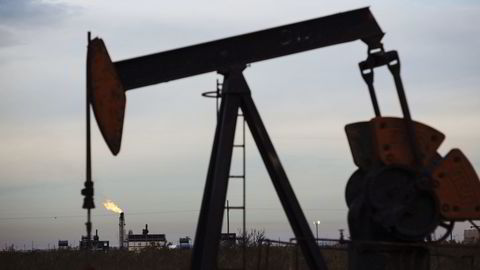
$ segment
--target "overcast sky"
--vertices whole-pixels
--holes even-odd
[[[45,248],[61,239],[76,244],[85,230],[86,211],[81,208],[83,197],[79,194],[84,182],[84,127],[85,60],[88,31],[104,40],[114,61],[363,7],[369,6],[386,35],[384,39],[385,49],[398,49],[402,63],[402,74],[413,119],[430,125],[447,135],[438,153],[444,155],[453,147],[461,148],[477,170],[480,166],[480,76],[480,5],[475,1],[352,1],[204,1],[135,1],[74,1],[0,0],[0,247],[12,243],[21,248],[25,245]],[[215,90],[217,74],[211,73],[128,92],[122,151],[117,157],[112,157],[95,125],[93,131],[93,170],[96,208],[93,212],[93,228],[99,229],[100,237],[118,246],[118,217],[102,208],[101,202],[109,198],[125,210],[127,228],[139,233],[147,222],[151,233],[165,233],[169,241],[176,242],[181,235],[194,236],[215,124],[215,105],[213,100],[202,98],[201,92]],[[369,120],[373,114],[367,90],[359,74],[357,63],[366,57],[366,46],[359,41],[253,64],[245,72],[255,101],[309,222],[321,219],[320,234],[324,237],[338,237],[338,229],[347,229],[344,187],[349,176],[355,169],[343,129],[347,123]],[[247,141],[247,224],[249,228],[264,229],[269,237],[287,239],[293,235],[258,153],[250,137]],[[401,116],[400,109],[390,74],[384,70],[375,73],[381,111],[386,115]],[[239,205],[241,192],[239,183],[231,183],[229,191],[230,205]],[[240,213],[232,213],[232,229],[240,228]],[[462,239],[465,225],[459,225],[453,234]],[[236,154],[232,170],[238,170],[239,160]]]

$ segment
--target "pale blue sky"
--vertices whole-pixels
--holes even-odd
[[[413,117],[445,133],[447,137],[439,152],[444,155],[452,147],[460,147],[476,168],[480,168],[480,89],[480,50],[480,5],[473,1],[345,1],[211,1],[136,1],[135,6],[129,1],[10,1],[0,0],[0,146],[0,248],[7,243],[30,246],[32,239],[40,248],[64,239],[77,243],[84,231],[85,211],[81,209],[82,197],[80,193],[84,180],[84,108],[86,31],[103,38],[113,59],[118,60],[317,17],[361,7],[369,6],[386,35],[384,39],[385,48],[399,50],[402,63],[402,74]],[[108,198],[118,203],[126,212],[127,228],[139,232],[146,222],[152,233],[166,233],[168,240],[175,241],[182,235],[194,235],[215,123],[214,102],[200,97],[201,92],[214,90],[217,74],[204,75],[131,91],[127,95],[127,106],[122,149],[118,157],[111,157],[95,125],[93,133],[93,172],[96,192],[93,224],[112,245],[117,245],[118,218],[101,208],[101,202]],[[320,236],[337,237],[339,228],[346,228],[346,209],[343,196],[344,185],[354,168],[343,127],[348,123],[370,119],[373,114],[366,87],[358,73],[357,63],[366,57],[366,47],[361,41],[253,64],[245,73],[255,100],[308,220],[321,220]],[[292,233],[257,152],[250,138],[247,143],[247,180],[248,228],[265,229],[268,237],[288,239]],[[386,71],[378,71],[375,76],[383,114],[400,116],[400,110],[391,79]],[[229,196],[233,205],[239,200],[238,185],[232,184]],[[232,214],[232,229],[240,228],[240,215]],[[454,234],[461,236],[464,225],[457,227]]]

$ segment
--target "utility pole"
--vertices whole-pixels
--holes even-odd
[[[229,230],[229,222],[230,224],[229,217],[229,211],[230,209],[229,204],[229,200],[227,200],[227,208],[226,206],[227,210],[227,238],[228,236],[230,231]]]
[[[318,220],[316,221],[314,221],[313,224],[315,224],[316,228],[316,241],[318,245],[318,226],[321,222]]]

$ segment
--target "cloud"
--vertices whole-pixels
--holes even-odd
[[[7,47],[17,45],[22,43],[22,37],[27,31],[41,27],[49,27],[58,23],[77,12],[79,8],[75,6],[62,3],[56,3],[37,0],[18,0],[14,1],[6,0],[0,0],[0,34],[2,35],[2,39],[0,42],[0,47]]]
[[[0,15],[3,25],[20,26],[26,26],[36,24],[48,24],[60,19],[71,11],[71,6],[65,4],[44,2],[39,0],[18,0],[14,1],[6,0],[0,0]]]
[[[325,15],[366,5],[358,2],[305,1],[298,3],[283,1],[218,1],[207,4],[198,1],[163,3],[150,0],[133,3],[114,0],[93,1],[67,0],[0,0],[0,114],[2,150],[0,154],[0,216],[14,216],[10,212],[28,216],[58,214],[65,212],[80,213],[81,196],[79,192],[84,183],[84,106],[86,30],[104,38],[112,58],[118,60]],[[254,64],[244,72],[257,106],[308,220],[320,219],[333,225],[324,228],[325,235],[337,236],[337,229],[346,227],[345,212],[323,213],[307,210],[321,207],[344,208],[343,188],[354,167],[343,128],[346,123],[370,119],[373,114],[367,90],[358,71],[357,62],[365,58],[365,44],[357,42]],[[211,147],[215,123],[214,101],[200,98],[200,91],[214,90],[217,74],[209,74],[129,92],[121,154],[115,158],[111,156],[94,122],[92,129],[94,179],[97,205],[103,194],[120,199],[130,212],[139,212],[148,205],[165,205],[174,210],[199,208]],[[402,61],[402,74],[413,117],[445,133],[448,137],[439,152],[443,155],[453,147],[461,148],[477,169],[480,165],[479,125],[475,121],[480,111],[478,84],[478,29],[477,8],[465,9],[455,1],[449,8],[417,3],[385,4],[369,3],[384,32],[386,49],[399,49]],[[265,229],[273,237],[290,237],[291,233],[269,177],[252,139],[247,132],[248,207],[274,207],[280,210],[271,214],[249,212],[248,225]],[[83,227],[83,218],[68,223],[38,224],[42,236],[28,235],[30,221],[17,221],[1,226],[0,247],[8,240],[21,244],[27,239],[47,242],[61,234],[67,239],[74,238]],[[391,76],[385,68],[376,72],[375,81],[382,112],[386,115],[402,116]],[[197,219],[190,214],[169,220],[185,227],[172,226],[161,229],[170,238],[180,233],[192,235]],[[132,216],[128,219],[133,229],[159,221],[161,216]],[[93,223],[103,232],[113,231],[111,223],[96,217]],[[233,180],[229,185],[232,204],[238,196]],[[239,169],[239,156],[234,154],[232,168]],[[106,238],[115,241],[115,235],[107,233]],[[32,212],[32,206],[43,205]]]
[[[8,28],[1,26],[0,27],[0,37],[1,35],[2,39],[0,39],[0,47],[6,47],[15,45],[19,44],[19,42],[12,31]]]

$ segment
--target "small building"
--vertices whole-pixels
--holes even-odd
[[[90,242],[90,246],[89,248],[88,237],[84,236],[83,235],[79,244],[80,249],[85,250],[92,249],[90,250],[99,251],[108,251],[109,249],[109,241],[103,241],[99,240],[98,231],[99,230],[96,230],[96,234]]]
[[[65,249],[69,249],[69,247],[68,240],[59,240],[58,243],[58,249],[60,250]]]
[[[467,244],[471,244],[480,243],[480,235],[479,230],[475,229],[466,229],[468,230],[464,230],[464,239],[463,243]]]
[[[129,251],[139,251],[143,249],[148,247],[153,248],[161,248],[166,247],[167,243],[166,239],[165,234],[149,234],[148,228],[148,224],[146,224],[145,229],[142,230],[142,234],[133,234],[131,231],[127,236],[127,246]]]
[[[179,240],[179,244],[178,248],[181,249],[191,249],[192,247],[192,245],[190,243],[191,238],[187,236],[183,238],[180,238]]]

